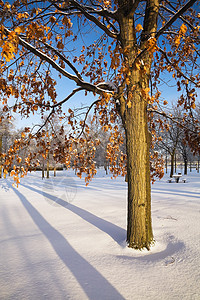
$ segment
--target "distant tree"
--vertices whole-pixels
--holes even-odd
[[[183,137],[184,131],[181,122],[183,118],[183,117],[180,110],[174,107],[171,110],[171,115],[174,115],[173,119],[167,119],[164,117],[158,120],[156,120],[158,124],[157,132],[159,132],[159,135],[157,148],[170,156],[171,169],[170,172],[170,177],[172,177],[176,168],[175,163],[176,165],[176,153],[178,149],[179,145],[183,147]]]
[[[13,122],[9,117],[8,119],[3,117],[3,113],[1,111],[0,116],[0,155],[0,179],[2,176],[2,168],[4,159],[3,154],[7,153],[7,151],[14,141],[15,135],[13,127]]]
[[[137,1],[112,0],[77,1],[73,0],[65,1],[58,0],[40,1],[17,0],[11,3],[0,1],[1,27],[0,95],[5,113],[10,115],[7,99],[12,97],[13,103],[12,110],[26,117],[37,111],[42,116],[49,111],[48,122],[56,113],[61,118],[66,119],[71,128],[64,142],[64,149],[59,146],[54,154],[70,167],[72,158],[78,169],[77,176],[86,173],[86,184],[96,173],[94,159],[98,142],[92,139],[89,133],[86,121],[89,112],[94,112],[94,120],[98,119],[103,129],[108,129],[111,133],[112,142],[108,149],[109,162],[113,165],[112,171],[117,175],[121,172],[116,167],[116,151],[121,129],[117,125],[119,118],[124,128],[126,140],[126,160],[122,154],[121,166],[126,163],[128,183],[128,208],[127,239],[129,247],[138,249],[149,248],[153,240],[151,217],[150,161],[149,154],[154,131],[147,121],[151,122],[153,114],[161,115],[166,114],[159,105],[166,105],[168,101],[160,101],[159,83],[169,73],[181,94],[177,103],[184,109],[193,122],[192,112],[195,107],[196,89],[199,85],[198,61],[199,57],[198,0],[168,2],[167,0],[161,2],[157,0]],[[65,105],[74,95],[82,91],[89,92],[99,97],[89,104],[81,121],[71,107],[66,113]],[[35,132],[26,127],[19,141],[12,147],[6,160],[8,166],[18,148],[26,146],[30,139],[42,139],[45,131],[41,125],[41,130]],[[60,78],[63,84],[63,91],[67,94],[63,100],[57,99],[56,82]],[[190,138],[189,131],[186,132],[190,145],[198,152],[199,135],[195,134]],[[65,82],[66,78],[78,85],[68,93],[68,88]],[[196,122],[192,132],[198,131],[199,126]],[[28,169],[28,163],[35,154],[30,154],[26,167]],[[81,151],[77,152],[77,146]]]
[[[198,121],[199,124],[200,122],[200,103],[197,103],[196,109],[195,112],[196,112],[195,117]],[[200,164],[200,155],[198,151],[199,150],[195,151],[197,162],[197,171],[199,174]],[[200,141],[197,141],[197,149],[200,149]],[[199,136],[200,134],[200,129],[199,131]]]
[[[41,130],[41,134],[40,138],[35,140],[31,147],[32,147],[32,153],[34,153],[34,159],[32,158],[33,161],[36,160],[37,164],[33,166],[42,169],[42,179],[45,175],[45,169],[46,171],[46,177],[49,178],[50,174],[50,168],[54,170],[54,176],[56,176],[56,170],[57,166],[65,163],[65,160],[63,154],[65,136],[65,132],[64,127],[56,116],[50,120],[46,117],[44,117],[44,124],[42,125],[43,129]],[[40,132],[41,125],[37,125]]]
[[[126,155],[124,155],[125,151],[125,135],[124,131],[123,126],[119,124],[119,126],[121,129],[121,134],[118,134],[117,140],[113,137],[112,133],[110,134],[109,126],[105,126],[102,130],[102,127],[96,119],[95,123],[89,116],[87,124],[90,134],[94,140],[98,141],[98,146],[96,147],[95,158],[96,166],[98,167],[103,166],[105,170],[106,174],[108,174],[108,169],[110,169],[111,173],[115,176],[122,173],[123,168],[125,174],[124,161],[126,159]],[[116,127],[118,125],[113,125]]]
[[[195,157],[191,151],[191,149],[188,145],[186,140],[184,138],[182,134],[180,137],[180,139],[178,143],[178,147],[177,147],[179,152],[180,152],[181,155],[184,163],[184,175],[187,175],[188,165],[189,161],[191,166],[192,161],[194,161],[195,159]]]
[[[178,149],[179,149],[183,159],[184,163],[184,175],[187,175],[188,162],[189,160],[190,149],[186,143],[181,139],[181,140],[178,144]]]
[[[93,122],[91,118],[88,118],[88,124],[87,122],[90,132],[91,137],[92,135],[93,140],[99,140],[99,144],[97,148],[96,149],[95,156],[95,160],[97,168],[103,166],[107,175],[108,172],[108,169],[109,165],[107,157],[107,146],[109,142],[109,133],[106,129],[106,127],[103,131],[102,128],[98,122]]]
[[[178,148],[183,158],[184,162],[184,174],[187,174],[187,170],[188,162],[190,162],[190,172],[192,168],[192,162],[196,160],[199,156],[200,143],[197,139],[197,143],[194,143],[195,146],[196,144],[194,151],[191,151],[191,143],[193,143],[193,138],[197,138],[199,134],[200,136],[200,130],[198,130],[198,135],[196,135],[196,134],[193,121],[190,124],[190,118],[185,117],[184,120],[187,124],[188,123],[187,127],[190,127],[190,133],[187,132],[189,131],[183,129],[183,131],[178,144]],[[194,114],[196,121],[196,122],[200,122],[200,103],[197,103],[196,108],[195,106]],[[198,169],[198,164],[197,167]]]

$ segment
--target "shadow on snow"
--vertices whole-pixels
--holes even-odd
[[[69,210],[97,228],[111,236],[121,247],[126,237],[126,230],[125,230],[120,227],[93,214],[83,209],[65,201],[48,193],[29,186],[22,183],[20,185],[44,196],[48,198],[53,201],[56,201],[56,203],[65,208]]]
[[[70,270],[73,274],[81,286],[84,291],[90,299],[125,299],[104,277],[73,248],[65,238],[42,217],[42,216],[32,205],[26,198],[25,196],[16,189],[11,186],[16,194],[31,217],[34,222],[49,241],[57,255]]]

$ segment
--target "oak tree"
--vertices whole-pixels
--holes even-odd
[[[182,107],[193,123],[192,136],[185,127],[185,133],[190,145],[194,151],[199,152],[199,126],[193,115],[199,82],[198,64],[199,56],[198,47],[199,43],[198,0],[161,1],[157,0],[136,1],[130,0],[52,0],[47,1],[37,0],[17,0],[10,3],[0,0],[1,21],[0,26],[1,46],[0,77],[0,97],[5,117],[9,117],[13,111],[29,118],[33,114],[39,113],[43,119],[48,112],[48,116],[42,125],[33,129],[27,127],[5,156],[4,174],[14,160],[20,148],[26,147],[31,139],[35,139],[43,147],[44,157],[48,156],[48,144],[44,138],[46,134],[45,125],[56,115],[70,127],[63,143],[58,143],[54,150],[54,158],[68,166],[72,165],[78,170],[77,175],[81,177],[84,172],[87,184],[96,173],[94,158],[96,148],[99,143],[98,139],[93,139],[87,124],[87,116],[92,112],[94,123],[97,119],[104,131],[109,131],[110,135],[107,152],[110,168],[114,176],[127,173],[128,183],[128,199],[127,240],[129,247],[140,249],[145,247],[149,249],[153,239],[151,219],[150,149],[157,140],[154,119],[154,114],[167,116],[164,108],[167,104],[167,99],[161,99],[160,84],[168,81],[171,75],[173,84],[176,83],[179,94],[177,104]],[[94,102],[88,97],[88,104],[79,110],[73,109],[75,96],[83,98],[83,92],[94,95]],[[37,153],[29,153],[24,163],[24,173],[28,170],[31,161],[37,157]],[[122,153],[120,146],[123,142],[123,135],[119,126],[119,121],[123,124],[126,140],[126,153]],[[59,82],[61,82],[64,95],[63,99],[58,98]],[[15,165],[12,175],[18,184],[18,169]],[[151,159],[157,159],[157,154],[151,153]],[[66,109],[68,101],[72,105]]]

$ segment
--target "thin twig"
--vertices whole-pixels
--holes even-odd
[[[163,111],[161,112],[157,110],[152,108],[148,108],[147,111],[151,113],[156,113],[163,116],[164,117],[171,120],[182,128],[183,128],[193,133],[197,134],[197,131],[195,131],[189,128],[182,124],[178,121],[176,120],[172,117],[168,115],[164,112]],[[197,127],[199,132],[200,128],[198,125]]]
[[[158,48],[159,52],[161,52],[164,56],[164,57],[168,64],[169,64],[183,77],[194,84],[198,87],[200,86],[200,85],[191,79],[187,76],[180,70],[177,68],[175,68],[173,64],[168,57],[166,52],[162,49],[159,47]]]
[[[86,121],[90,111],[94,105],[101,101],[99,98],[98,100],[97,100],[90,105],[87,111],[84,119],[82,128],[81,132],[78,136],[77,138],[79,138],[83,133],[86,123]]]

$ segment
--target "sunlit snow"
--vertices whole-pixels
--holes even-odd
[[[186,176],[186,183],[167,183],[168,175],[152,186],[152,215],[155,244],[150,251],[138,251],[128,248],[125,241],[126,237],[126,200],[127,188],[124,178],[110,179],[101,169],[89,186],[85,187],[84,180],[77,179],[72,171],[59,171],[54,179],[52,172],[50,179],[41,180],[41,172],[34,172],[22,179],[18,189],[12,187],[12,179],[1,179],[0,184],[0,299],[67,299],[78,300],[91,299],[98,300],[137,299],[160,299],[200,299],[200,174],[194,171]]]

